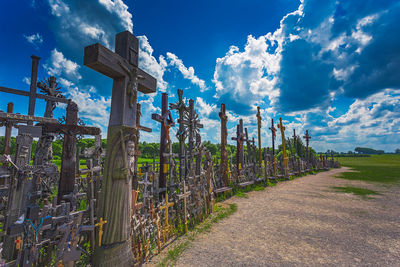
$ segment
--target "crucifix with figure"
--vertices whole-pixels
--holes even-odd
[[[113,83],[111,107],[107,138],[107,144],[103,183],[99,198],[98,212],[97,217],[106,219],[108,223],[104,227],[102,246],[95,250],[94,261],[94,266],[131,266],[133,257],[131,246],[130,226],[131,214],[131,197],[132,183],[136,158],[135,145],[137,141],[138,126],[136,117],[137,113],[137,91],[147,94],[156,92],[156,79],[142,70],[138,67],[139,47],[139,40],[128,31],[117,33],[115,43],[115,53],[99,43],[85,47],[84,54],[84,65],[113,79]]]
[[[288,158],[286,153],[285,138],[285,131],[286,127],[284,126],[282,122],[282,118],[280,118],[280,123],[278,124],[278,128],[279,128],[281,132],[282,142],[283,161],[284,167],[284,172],[285,178],[289,178],[288,169]]]

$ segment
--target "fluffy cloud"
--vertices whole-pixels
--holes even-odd
[[[43,43],[43,37],[38,33],[30,35],[24,35],[24,39],[25,38],[27,42],[31,43],[36,48],[41,44]]]
[[[79,109],[79,115],[84,121],[103,129],[103,134],[106,134],[105,127],[108,123],[110,107],[111,103],[111,98],[106,98],[102,96],[99,96],[89,91],[93,91],[90,87],[88,90],[83,90],[79,88],[72,82],[66,79],[60,78],[58,80],[63,89],[66,93],[66,97],[71,99],[78,105]]]
[[[166,68],[168,64],[163,56],[161,55],[158,60],[152,55],[154,51],[149,42],[147,36],[138,36],[140,47],[139,57],[140,67],[147,72],[152,75],[157,79],[157,86],[160,91],[165,92],[168,84],[163,78]]]
[[[58,76],[65,76],[72,79],[77,80],[81,79],[83,77],[79,74],[79,70],[80,66],[76,63],[72,61],[65,58],[62,52],[58,51],[57,49],[53,49],[51,52],[50,60],[49,64],[44,65],[44,67],[49,75]]]
[[[233,45],[223,58],[218,58],[214,74],[217,96],[234,105],[235,110],[244,115],[251,111],[244,106],[250,106],[265,101],[276,109],[282,112],[305,111],[318,107],[325,108],[329,107],[332,96],[344,95],[356,98],[363,98],[387,88],[399,88],[400,78],[397,72],[400,66],[400,56],[396,49],[400,44],[400,29],[397,25],[397,19],[400,14],[400,4],[396,1],[363,1],[363,3],[354,0],[342,1],[331,0],[325,1],[305,0],[300,3],[298,10],[288,14],[281,20],[280,27],[276,31],[257,38],[249,36],[243,51]]]
[[[195,75],[195,71],[193,67],[190,66],[189,68],[186,67],[181,59],[178,58],[175,54],[168,52],[167,53],[167,57],[169,60],[169,65],[171,66],[175,66],[182,74],[184,78],[189,80],[194,84],[198,86],[199,86],[201,92],[205,92],[208,88],[206,86],[205,81],[199,78]]]

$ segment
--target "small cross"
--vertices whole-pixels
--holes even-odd
[[[101,247],[102,243],[103,227],[103,225],[107,223],[107,220],[103,220],[103,218],[101,217],[99,222],[94,226],[99,227],[99,237],[98,241],[99,239],[98,245],[99,243],[99,247]]]
[[[168,216],[169,208],[174,206],[174,202],[169,202],[168,199],[168,193],[166,193],[165,200],[165,204],[164,206],[160,206],[160,210],[166,209],[165,210],[165,222],[164,243],[165,241],[165,232],[169,230],[169,223]]]
[[[187,187],[185,182],[183,179],[183,194],[178,195],[178,198],[179,200],[183,199],[184,207],[184,214],[185,228],[185,232],[189,231],[188,230],[187,225],[187,200],[186,200],[191,194],[191,192],[189,191],[187,191]]]
[[[137,190],[132,190],[131,192],[132,196],[131,209],[131,215],[134,216],[136,211],[137,210],[141,209],[143,205],[143,203],[137,203],[137,200],[139,191]]]

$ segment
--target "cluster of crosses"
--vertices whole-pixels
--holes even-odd
[[[278,125],[282,138],[282,152],[276,156],[275,142],[277,129],[271,119],[272,148],[261,148],[261,112],[259,107],[257,112],[258,132],[258,148],[254,137],[250,139],[241,119],[238,124],[236,135],[231,139],[236,141],[236,157],[229,155],[227,147],[227,126],[228,118],[225,105],[221,104],[219,115],[221,122],[221,157],[216,161],[202,143],[200,131],[203,127],[196,112],[194,99],[184,99],[182,90],[178,90],[178,100],[174,103],[168,103],[168,94],[162,93],[161,114],[152,114],[151,118],[160,124],[160,148],[159,161],[138,164],[140,131],[151,132],[150,128],[141,125],[141,106],[137,102],[138,92],[147,94],[156,92],[156,79],[138,67],[139,40],[128,31],[116,35],[115,52],[98,43],[84,48],[84,65],[113,79],[112,97],[106,147],[102,146],[101,132],[99,128],[82,125],[78,116],[78,105],[63,95],[55,77],[38,82],[37,77],[40,57],[32,56],[32,67],[30,91],[21,90],[0,86],[0,92],[29,97],[28,114],[24,115],[13,112],[13,103],[9,103],[6,111],[0,111],[0,126],[5,127],[4,144],[0,156],[0,216],[1,226],[0,239],[2,248],[1,261],[9,266],[73,266],[78,263],[89,263],[95,266],[129,266],[141,264],[157,253],[173,239],[177,233],[184,234],[212,213],[215,200],[220,193],[226,194],[255,184],[276,181],[316,170],[335,167],[335,160],[323,154],[318,159],[309,149],[310,136],[307,130],[304,138],[306,142],[305,151],[300,151],[299,138],[294,130],[292,139],[285,139],[285,128],[281,118]],[[61,166],[56,167],[52,155],[52,144],[57,136],[63,139]],[[76,147],[80,136],[92,136],[94,145],[83,150]],[[53,118],[53,112],[59,102],[66,105],[66,117],[58,120]],[[42,118],[35,115],[36,98],[46,101],[46,109]],[[179,153],[173,153],[171,137],[174,131],[179,142]],[[15,153],[11,153],[12,129],[17,129]],[[81,160],[87,164],[82,169]],[[37,143],[33,150],[34,138]]]

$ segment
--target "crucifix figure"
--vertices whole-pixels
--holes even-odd
[[[115,53],[98,43],[84,48],[84,65],[113,79],[113,85],[110,117],[107,136],[107,145],[102,188],[100,192],[97,217],[104,218],[108,222],[104,227],[102,246],[96,249],[94,256],[94,266],[129,266],[133,264],[130,229],[131,223],[131,197],[132,183],[136,158],[135,146],[137,139],[138,128],[137,121],[136,100],[135,96],[137,91],[144,93],[154,93],[156,89],[156,79],[145,72],[138,67],[139,40],[128,31],[116,34]]]
[[[285,178],[287,178],[289,177],[288,172],[288,158],[286,153],[285,140],[285,133],[284,133],[286,128],[285,127],[282,122],[282,118],[280,118],[280,123],[278,125],[279,130],[280,128],[282,138],[282,142],[283,156],[283,161],[284,167],[283,165]]]
[[[185,103],[183,99],[183,90],[179,89],[178,90],[178,97],[179,99],[177,103],[170,103],[170,109],[173,110],[177,110],[179,114],[179,129],[176,135],[179,141],[179,177],[181,182],[183,180],[182,179],[186,177],[184,164],[185,166],[185,141],[187,133],[186,134],[185,124],[181,122],[184,118],[184,114],[188,112],[188,108]]]
[[[306,166],[308,167],[306,167],[309,171],[310,165],[310,161],[309,144],[309,140],[311,139],[311,135],[310,137],[309,133],[307,129],[306,132],[305,136],[302,137],[306,140]]]
[[[275,144],[276,132],[276,128],[274,126],[274,121],[271,117],[271,127],[268,128],[271,130],[272,138],[272,153],[273,171],[273,176],[276,177],[276,167],[275,150]]]
[[[170,144],[171,144],[171,141],[169,133],[171,127],[175,125],[174,121],[171,114],[170,110],[168,110],[168,94],[164,93],[162,95],[162,115],[156,114],[152,114],[152,119],[157,121],[161,123],[160,146],[160,162],[159,183],[159,200],[161,201],[164,196],[165,196],[167,175],[168,173],[168,165],[165,154],[166,154]]]
[[[261,139],[261,135],[262,119],[260,109],[260,107],[257,107],[257,119],[258,137],[258,161],[260,169],[262,165],[262,156]]]
[[[225,104],[221,104],[221,109],[219,113],[219,116],[221,120],[221,153],[220,172],[221,178],[223,182],[225,187],[228,186],[228,154],[226,149],[227,143],[227,124],[228,118],[226,114],[226,111]]]

